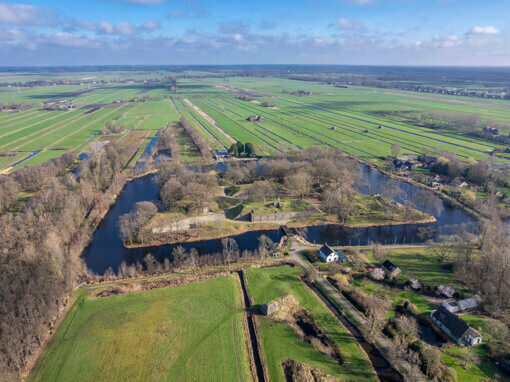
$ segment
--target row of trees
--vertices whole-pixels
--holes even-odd
[[[79,178],[65,170],[73,158],[65,153],[60,159],[38,166],[27,167],[2,178],[2,198],[7,194],[14,197],[3,202],[3,212],[8,211],[14,200],[15,191],[31,191],[33,195],[18,213],[3,213],[0,219],[0,288],[2,295],[0,306],[0,380],[15,380],[23,370],[27,361],[42,343],[62,306],[68,303],[68,296],[75,281],[86,274],[80,255],[101,218],[125,183],[125,178],[121,173],[123,159],[116,147],[109,145],[91,153],[88,159],[81,161]],[[6,193],[6,186],[10,191]]]
[[[208,143],[192,125],[183,117],[181,117],[180,122],[181,125],[190,137],[192,141],[198,149],[200,153],[203,157],[211,157],[211,151],[210,147]]]
[[[126,278],[149,274],[157,274],[179,270],[189,269],[193,269],[210,266],[229,265],[236,263],[263,259],[273,254],[276,250],[278,244],[274,242],[267,236],[261,235],[258,240],[258,248],[252,251],[248,250],[240,251],[238,243],[233,238],[223,238],[221,241],[222,251],[210,254],[200,254],[196,248],[187,249],[181,245],[174,247],[171,252],[171,256],[159,261],[150,253],[144,256],[143,263],[137,262],[129,265],[124,261],[119,265],[116,275],[111,267],[107,270],[103,276],[97,276],[99,280],[109,280],[117,278]]]

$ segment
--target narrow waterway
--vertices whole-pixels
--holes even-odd
[[[116,272],[119,265],[124,261],[129,264],[143,261],[143,257],[150,252],[161,262],[166,257],[171,259],[171,252],[178,244],[129,249],[123,248],[117,225],[120,215],[130,212],[138,201],[157,201],[159,197],[159,188],[155,181],[156,175],[148,175],[129,182],[94,234],[91,244],[85,249],[83,255],[88,268],[95,273],[102,274],[110,267]],[[402,225],[356,228],[349,228],[338,225],[327,225],[308,227],[304,235],[310,242],[319,243],[327,243],[333,245],[365,245],[377,242],[385,244],[413,244],[422,243],[428,239],[420,234],[419,228],[424,227],[441,228],[445,231],[449,226],[465,223],[473,223],[472,219],[461,211],[449,206],[440,199],[434,196],[432,200],[435,207],[430,211],[437,219],[436,223],[417,225]],[[283,234],[279,229],[248,232],[232,237],[237,241],[240,251],[258,249],[258,238],[263,234],[269,237],[274,241],[279,241]],[[387,180],[386,175],[362,165],[362,178],[360,191],[367,194],[377,194],[381,183]],[[180,244],[186,249],[196,248],[200,254],[207,254],[218,253],[222,251],[221,239],[214,239]],[[402,190],[402,196],[396,196],[395,201],[402,202],[405,195],[415,191],[416,187],[403,182],[395,181],[396,185]],[[215,167],[220,171],[224,171],[225,165],[221,163]]]

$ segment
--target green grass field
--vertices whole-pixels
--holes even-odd
[[[242,318],[241,290],[237,280],[232,275],[178,287],[159,289],[111,297],[90,299],[88,292],[80,291],[76,301],[60,326],[53,340],[40,363],[30,376],[28,381],[250,381],[251,375]]]
[[[429,248],[415,248],[413,249],[395,249],[386,251],[387,258],[400,267],[406,277],[418,279],[422,284],[434,286],[443,285],[452,287],[457,290],[463,288],[450,270],[440,263],[437,258]],[[375,264],[375,260],[371,257],[371,251],[367,251],[367,258]]]
[[[10,88],[0,90],[0,102],[26,102],[34,108],[20,113],[0,113],[0,151],[44,150],[22,165],[44,162],[62,153],[53,150],[56,146],[82,150],[85,144],[109,121],[117,119],[128,128],[139,124],[137,128],[158,130],[170,122],[179,120],[181,114],[207,139],[214,150],[230,146],[231,139],[253,143],[258,154],[267,155],[305,148],[314,145],[336,148],[376,163],[383,157],[391,154],[391,144],[398,143],[403,147],[402,155],[415,155],[442,150],[454,152],[462,159],[490,160],[489,152],[505,145],[468,136],[447,129],[437,130],[415,125],[401,118],[381,114],[380,110],[422,113],[436,111],[470,114],[503,122],[510,120],[509,102],[500,100],[477,100],[472,104],[454,96],[423,96],[417,93],[357,87],[337,88],[323,84],[275,78],[244,78],[231,79],[228,83],[216,78],[179,79],[177,92],[170,91],[170,87],[161,84],[67,85],[16,89]],[[89,109],[79,109],[69,112],[49,112],[41,110],[42,103],[49,99],[67,99],[79,106],[112,104],[89,114],[84,113]],[[240,89],[260,95],[252,102],[236,99]],[[291,90],[304,89],[312,91],[312,95],[301,97],[283,93],[283,89]],[[215,121],[215,125],[189,105],[184,99],[189,100]],[[250,115],[262,115],[265,120],[257,122],[246,121]],[[144,103],[127,103],[131,98],[150,98]],[[275,104],[274,108],[262,107],[259,102],[265,100]],[[0,163],[0,170],[15,162],[4,159]],[[494,157],[496,163],[509,163],[509,159]]]
[[[302,341],[287,324],[273,321],[263,316],[258,316],[260,323],[259,331],[266,363],[271,381],[285,381],[281,362],[289,358],[309,364],[337,377],[341,380],[354,380],[358,381],[377,380],[370,370],[369,363],[364,357],[361,350],[346,328],[338,322],[332,314],[303,284],[298,277],[302,269],[298,267],[293,269],[288,267],[272,267],[274,268],[251,269],[247,270],[247,281],[249,292],[253,298],[255,305],[259,305],[288,294],[292,294],[296,298],[300,305],[309,311],[317,323],[337,345],[345,362],[341,366],[331,358],[324,355],[308,344]]]

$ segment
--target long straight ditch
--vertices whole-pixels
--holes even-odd
[[[259,350],[259,344],[256,331],[253,313],[250,311],[251,303],[246,287],[245,283],[244,274],[242,271],[238,271],[238,275],[240,280],[241,286],[243,293],[244,302],[246,310],[246,315],[249,333],[251,348],[252,348],[253,360],[258,381],[259,382],[265,382],[266,380],[262,359],[261,354]]]

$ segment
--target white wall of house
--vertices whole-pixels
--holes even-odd
[[[321,251],[320,250],[319,254],[322,260],[327,263],[334,262],[338,261],[338,255],[334,253],[326,254]]]

